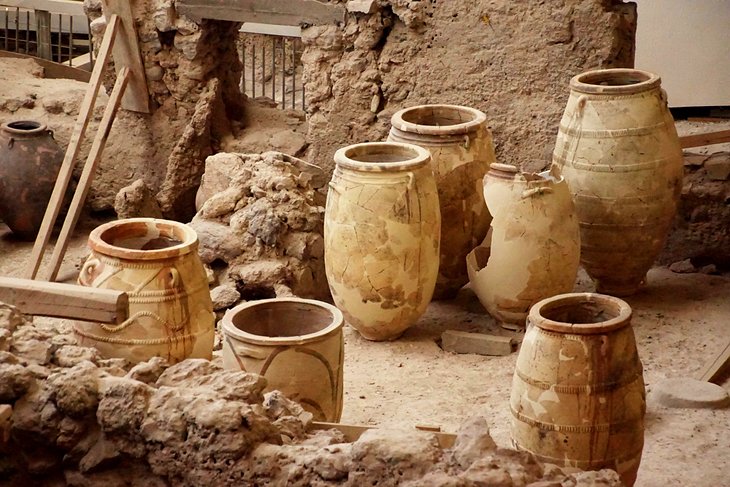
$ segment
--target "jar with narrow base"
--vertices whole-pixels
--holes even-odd
[[[493,217],[489,234],[483,243],[468,255],[466,260],[472,289],[490,314],[505,328],[523,329],[529,308],[541,299],[573,290],[580,260],[580,238],[578,221],[568,187],[557,168],[537,174],[520,172],[516,166],[494,163],[484,179],[484,194],[488,208]]]
[[[645,392],[642,370],[630,321],[632,312],[628,304],[615,297],[591,293],[571,293],[548,298],[534,305],[530,310],[527,329],[517,360],[511,391],[510,406],[512,414],[511,435],[515,447],[533,453],[540,461],[585,470],[597,470],[605,468],[616,469],[625,485],[634,485],[641,460],[644,438]]]
[[[335,304],[343,313],[347,321],[365,338],[371,340],[391,340],[397,338],[422,315],[432,297],[438,271],[440,217],[437,192],[428,151],[418,146],[389,142],[353,144],[337,151],[334,159],[336,164],[327,198],[324,229],[326,275]]]
[[[254,372],[267,378],[267,391],[278,390],[284,393],[287,397],[300,403],[304,409],[312,413],[316,421],[336,422],[340,419],[343,403],[343,381],[344,347],[342,328],[344,323],[343,315],[337,308],[324,302],[297,298],[274,298],[245,303],[227,311],[221,322],[224,337],[223,348],[223,364],[226,369]]]
[[[666,93],[660,88],[660,77],[647,72],[631,69],[609,69],[586,72],[573,78],[570,83],[570,96],[560,124],[553,160],[562,170],[572,192],[581,226],[582,255],[581,262],[588,273],[596,282],[598,292],[619,296],[634,294],[644,281],[647,272],[661,251],[675,215],[682,184],[683,171],[682,154],[673,120],[667,106]]]
[[[30,120],[18,120],[2,124],[0,128],[0,217],[20,239],[33,241],[38,233],[64,157],[64,152],[54,139],[52,131],[45,125],[39,122]]]
[[[434,295],[435,300],[453,298],[459,290],[468,280],[464,257],[483,240],[488,230],[491,218],[485,204],[482,192],[482,180],[489,168],[489,164],[495,162],[495,156],[491,133],[486,124],[486,114],[473,108],[453,105],[423,105],[403,109],[393,114],[388,140],[419,145],[431,151],[432,165],[438,189],[442,224],[439,274]]]
[[[189,226],[177,222],[150,218],[135,218],[109,222],[93,230],[88,238],[91,254],[82,267],[78,280],[79,285],[124,291],[129,295],[129,318],[122,323],[114,325],[79,321],[73,327],[80,345],[96,347],[105,358],[123,358],[135,363],[160,355],[172,364],[188,358],[211,359],[214,339],[214,316],[206,273],[198,256],[198,237]]]

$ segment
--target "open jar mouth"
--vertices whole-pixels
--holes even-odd
[[[579,92],[591,94],[612,93],[616,94],[625,93],[635,93],[655,88],[659,86],[661,81],[659,76],[649,72],[633,69],[615,68],[613,69],[608,69],[589,71],[578,75],[572,78],[570,84],[571,88]]]
[[[3,129],[8,132],[19,135],[32,135],[44,132],[47,128],[46,125],[36,121],[28,120],[17,120],[1,124]]]
[[[412,144],[392,142],[370,142],[351,145],[340,149],[335,153],[334,160],[338,166],[359,171],[372,172],[412,170],[430,163],[431,155],[427,150]]]
[[[616,330],[628,325],[632,314],[630,306],[623,300],[611,296],[594,293],[567,293],[542,300],[534,305],[530,310],[528,320],[534,325],[546,330],[564,333],[579,334],[598,334]]]
[[[89,246],[94,250],[104,255],[127,259],[156,259],[177,256],[191,252],[197,241],[197,234],[188,226],[178,222],[151,218],[133,218],[109,222],[94,229],[89,236]]]
[[[422,105],[406,108],[398,111],[392,116],[391,123],[394,128],[407,132],[428,135],[443,135],[466,134],[472,132],[482,125],[486,123],[486,116],[483,112],[470,107],[442,104]]]
[[[342,326],[344,322],[342,312],[330,304],[319,301],[299,298],[273,298],[244,303],[233,308],[227,312],[223,320],[224,329],[228,334],[248,342],[260,344],[295,344],[318,339],[328,335]]]

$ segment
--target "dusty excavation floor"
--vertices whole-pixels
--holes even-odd
[[[441,350],[437,342],[442,331],[448,329],[505,334],[483,310],[472,292],[465,288],[455,300],[432,304],[424,317],[399,340],[387,343],[375,343],[364,340],[351,328],[346,328],[345,404],[342,422],[409,427],[417,425],[436,425],[448,432],[454,432],[467,415],[480,414],[488,418],[496,442],[503,447],[509,444],[509,414],[507,406],[516,354],[504,357],[453,354]],[[650,272],[646,288],[628,300],[634,310],[633,320],[648,391],[662,378],[694,376],[709,358],[718,353],[730,335],[730,277],[700,274],[676,274],[665,268],[655,268]],[[730,486],[730,466],[726,460],[730,447],[730,410],[667,409],[649,400],[646,420],[646,440],[637,486]],[[0,229],[0,275],[21,276],[33,245],[15,241],[3,224]],[[85,236],[94,224],[87,224],[72,242],[60,277],[67,280],[73,280],[86,253]],[[584,274],[576,286],[576,290],[592,290]]]

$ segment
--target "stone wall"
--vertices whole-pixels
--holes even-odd
[[[381,0],[373,3],[373,14],[349,13],[344,26],[316,26],[303,30],[304,51],[303,58],[309,123],[307,160],[331,170],[333,152],[347,143],[378,140],[386,138],[391,115],[399,109],[417,104],[444,103],[469,105],[485,112],[494,135],[498,162],[526,165],[533,169],[547,164],[568,92],[568,81],[574,75],[591,68],[632,67],[637,9],[635,4],[612,0],[550,0],[538,2],[516,2],[509,0]]]

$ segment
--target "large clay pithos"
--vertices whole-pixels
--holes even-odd
[[[335,153],[336,168],[333,174],[327,199],[324,226],[326,274],[335,305],[344,312],[346,320],[368,340],[391,340],[397,338],[422,315],[431,299],[438,272],[440,217],[437,191],[428,151],[418,146],[391,142],[353,144]]]
[[[343,403],[343,381],[344,347],[342,328],[344,323],[343,315],[337,308],[324,302],[297,298],[275,298],[244,303],[226,312],[222,321],[223,339],[223,365],[227,369],[258,373],[267,379],[267,390],[280,390],[289,398],[298,402],[319,421],[336,422],[340,419]]]
[[[173,363],[189,358],[212,358],[214,335],[214,315],[205,271],[197,254],[198,242],[196,233],[188,226],[178,222],[148,218],[135,218],[109,222],[94,229],[88,238],[91,254],[82,267],[78,280],[84,286],[125,291],[129,296],[129,319],[117,325],[79,321],[75,325],[75,334],[82,345],[96,347],[105,358],[118,357],[137,363],[158,355]]]
[[[439,274],[434,295],[435,299],[452,298],[468,280],[464,257],[483,240],[488,230],[491,217],[485,206],[482,191],[482,180],[495,158],[491,134],[486,124],[486,115],[480,111],[469,107],[450,105],[423,105],[403,109],[393,115],[388,140],[419,145],[429,150],[432,157],[432,166],[437,183],[442,223]]]
[[[682,154],[673,120],[667,106],[666,94],[660,87],[660,78],[654,74],[632,69],[609,69],[587,72],[572,78],[570,96],[561,121],[553,158],[554,164],[560,166],[573,195],[581,227],[582,263],[589,275],[596,281],[598,292],[620,296],[633,294],[644,281],[646,273],[660,252],[672,223],[681,189],[683,172]]]
[[[548,298],[534,305],[530,310],[527,329],[516,364],[510,400],[512,414],[511,435],[515,447],[534,453],[540,461],[587,470],[610,468],[617,471],[626,485],[634,485],[641,458],[644,434],[645,392],[642,370],[630,321],[631,309],[627,303],[611,296],[589,293],[571,293]]]
[[[2,124],[0,128],[0,217],[19,238],[26,240],[34,240],[39,230],[65,154],[53,137],[53,132],[47,126],[35,121],[20,120]]]
[[[580,238],[578,222],[568,187],[557,169],[537,174],[520,172],[514,165],[492,164],[484,180],[484,193],[487,205],[493,217],[489,234],[484,243],[469,254],[466,260],[472,288],[489,313],[504,326],[524,328],[529,307],[547,297],[572,291],[579,266],[580,252]]]

